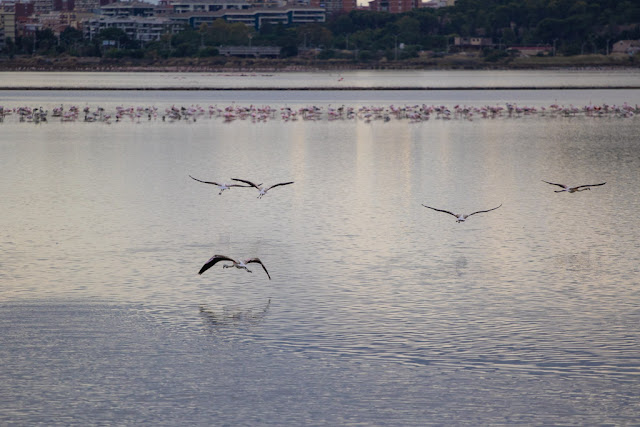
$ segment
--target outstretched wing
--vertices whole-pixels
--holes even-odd
[[[245,261],[245,264],[252,263],[259,263],[262,267],[269,278],[270,281],[271,279],[271,278],[266,268],[262,262],[259,258],[253,258]]]
[[[248,184],[253,187],[260,189],[259,186],[252,182],[247,180],[232,178],[232,180],[242,182]]]
[[[215,255],[207,261],[202,267],[198,273],[198,274],[202,274],[203,273],[217,263],[217,262],[222,261],[230,261],[234,263],[236,263],[237,262],[233,259],[223,255]]]
[[[576,186],[575,189],[588,187],[601,186],[605,184],[606,184],[606,182],[602,182],[604,183],[588,185],[584,185]]]
[[[449,211],[435,208],[427,206],[427,205],[422,204],[422,206],[423,206],[430,209],[440,212],[446,213],[451,215],[457,218],[459,216]]]
[[[212,182],[200,180],[196,178],[194,178],[194,177],[190,175],[188,176],[195,180],[199,182],[205,183],[208,184],[217,185],[221,185],[215,182]]]
[[[544,180],[540,180],[542,181],[549,184],[558,186],[563,188],[567,188],[567,186],[563,184],[549,182]]]
[[[501,203],[500,205],[496,207],[491,209],[478,211],[471,213],[468,215],[466,216],[468,217],[470,216],[478,213],[482,213],[492,211],[497,209],[503,205]]]
[[[266,189],[266,191],[267,191],[275,187],[280,186],[291,184],[295,183],[293,182],[285,182],[283,183],[279,183],[271,186]]]

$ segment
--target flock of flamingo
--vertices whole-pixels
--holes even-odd
[[[253,122],[262,122],[279,118],[283,121],[310,120],[314,121],[327,120],[362,120],[366,122],[374,121],[407,120],[411,122],[422,122],[432,118],[446,120],[454,119],[472,120],[476,117],[486,119],[521,117],[531,115],[561,117],[572,117],[577,116],[630,118],[640,113],[640,105],[632,106],[626,103],[619,105],[589,105],[581,107],[553,104],[548,107],[524,107],[508,103],[504,106],[466,106],[456,105],[452,108],[442,105],[369,106],[355,107],[342,105],[338,107],[328,106],[282,107],[278,109],[270,106],[243,106],[235,104],[224,107],[212,105],[207,108],[197,105],[177,107],[173,105],[161,111],[159,107],[129,107],[117,106],[111,113],[101,106],[96,108],[71,106],[66,109],[62,106],[53,108],[51,112],[40,107],[36,108],[25,107],[7,108],[0,106],[0,123],[9,117],[17,117],[19,122],[41,123],[46,122],[51,118],[66,122],[73,122],[77,121],[110,123],[123,121],[138,122],[143,120],[182,121],[195,121],[201,118],[222,119],[226,122],[238,120],[249,120]],[[270,190],[276,187],[293,184],[293,181],[277,183],[268,187],[244,179],[232,178],[235,183],[228,184],[201,180],[189,175],[193,180],[218,187],[220,195],[226,190],[236,187],[254,188],[258,190],[258,198],[262,198]],[[259,263],[269,278],[271,278],[265,266],[259,258],[239,260],[223,255],[216,254],[203,265],[198,274],[202,274],[219,262],[228,261],[224,268],[234,267],[251,272],[246,264]],[[494,211],[503,205],[488,209],[475,211],[469,214],[459,214],[446,210],[432,207],[422,204],[426,208],[454,216],[457,223],[465,222],[472,215]],[[572,186],[544,181],[543,182],[562,188],[554,191],[572,193],[587,190],[606,183]]]
[[[581,106],[552,104],[548,106],[520,106],[516,104],[474,106],[458,105],[452,106],[419,104],[398,106],[394,105],[382,106],[320,106],[284,107],[276,108],[271,106],[241,105],[235,103],[225,106],[211,105],[204,107],[200,105],[159,107],[155,106],[117,106],[111,111],[101,107],[58,106],[50,111],[41,107],[32,108],[25,106],[10,108],[0,106],[0,122],[11,117],[17,118],[18,122],[33,123],[42,123],[53,119],[65,122],[86,122],[115,123],[124,121],[135,122],[158,120],[173,122],[180,121],[196,121],[200,119],[215,119],[231,122],[238,120],[257,122],[264,122],[277,119],[287,122],[301,120],[314,121],[329,120],[359,120],[367,122],[376,121],[405,120],[412,122],[422,122],[432,119],[453,120],[463,120],[509,118],[516,118],[525,116],[570,117],[576,116],[629,118],[640,114],[640,105],[631,105],[627,103],[620,105],[612,105],[606,104]]]

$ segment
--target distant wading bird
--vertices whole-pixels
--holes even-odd
[[[239,269],[243,269],[250,273],[253,273],[249,269],[246,264],[255,263],[260,264],[271,281],[270,276],[266,268],[259,258],[253,258],[247,259],[240,261],[235,260],[229,257],[222,255],[215,255],[207,261],[202,267],[198,273],[200,275],[206,271],[217,263],[221,261],[229,261],[233,263],[232,265],[227,264],[223,265],[223,268],[230,268],[235,267]]]
[[[590,190],[590,187],[601,186],[607,183],[605,182],[599,184],[587,185],[583,185],[571,187],[563,184],[549,182],[544,180],[541,180],[544,182],[553,185],[558,186],[562,188],[562,190],[555,190],[554,192],[558,193],[563,192],[567,192],[572,193],[586,190]]]
[[[469,215],[463,214],[456,214],[452,212],[445,210],[434,208],[423,204],[421,205],[425,207],[439,212],[443,212],[452,215],[456,218],[456,222],[459,223],[463,222],[469,217],[476,214],[481,213],[492,211],[497,209],[503,205],[501,204],[497,207],[491,209],[478,211],[468,214]]]
[[[231,184],[222,183],[222,184],[214,182],[204,181],[198,179],[193,177],[194,176],[189,175],[189,177],[199,182],[200,182],[217,186],[220,190],[219,195],[221,195],[223,191],[230,189],[232,187],[250,187],[249,185]]]
[[[278,186],[288,185],[289,184],[293,184],[294,182],[293,181],[289,182],[285,182],[276,184],[266,188],[263,188],[261,183],[257,185],[251,181],[245,180],[232,178],[232,180],[242,182],[248,184],[253,187],[254,187],[259,190],[259,195],[256,197],[261,198],[269,191],[269,190]]]

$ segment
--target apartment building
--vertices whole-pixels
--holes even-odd
[[[131,39],[145,42],[159,40],[163,34],[168,33],[175,34],[181,31],[181,25],[170,19],[165,17],[120,16],[102,16],[90,19],[83,21],[83,33],[86,38],[91,39],[97,36],[101,30],[109,28],[117,28],[123,30]]]
[[[401,13],[410,11],[422,5],[421,4],[420,0],[374,0],[369,2],[369,10],[381,12],[396,13]]]
[[[311,6],[324,8],[329,15],[341,12],[348,12],[357,8],[357,0],[309,0]]]
[[[202,24],[210,24],[218,19],[223,19],[228,22],[233,23],[243,23],[258,30],[267,22],[274,25],[281,24],[285,25],[313,23],[322,23],[326,21],[326,11],[322,8],[316,8],[308,6],[288,6],[279,8],[269,8],[259,9],[255,8],[240,10],[227,9],[214,12],[206,13],[198,12],[167,15],[171,20],[180,25],[186,24],[194,28],[198,28]]]
[[[16,22],[15,9],[12,4],[5,7],[0,7],[0,49],[4,49],[6,46],[6,39],[10,38],[15,41],[16,33]]]

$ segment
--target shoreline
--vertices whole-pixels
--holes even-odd
[[[126,91],[220,91],[224,92],[235,91],[382,91],[386,90],[393,91],[481,91],[538,90],[639,90],[640,85],[592,86],[562,86],[508,86],[486,87],[469,86],[431,87],[386,87],[382,86],[370,87],[239,87],[235,88],[225,87],[184,87],[170,86],[148,87],[94,87],[90,86],[74,87],[50,86],[40,86],[0,87],[0,91]]]
[[[358,62],[343,60],[324,60],[297,58],[279,59],[227,57],[221,56],[205,58],[133,59],[124,59],[116,60],[107,58],[62,56],[58,57],[37,56],[33,57],[0,58],[0,72],[184,72],[241,72],[245,73],[268,72],[309,72],[375,70],[401,71],[406,70],[437,70],[441,71],[456,70],[574,70],[583,70],[590,69],[599,70],[640,69],[640,60],[634,57],[615,55],[582,55],[570,57],[526,57],[512,58],[502,61],[490,62],[481,57],[464,54],[454,54],[443,57],[425,57],[396,62],[392,61]]]

